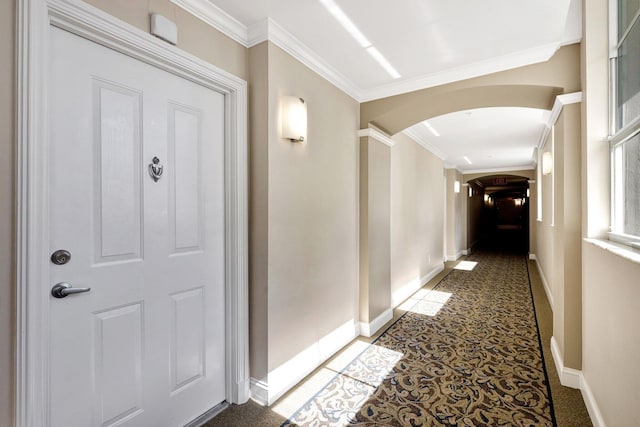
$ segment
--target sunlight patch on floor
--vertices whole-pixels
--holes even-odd
[[[454,269],[468,271],[472,271],[478,263],[477,262],[467,261],[460,261],[454,268],[453,266]]]
[[[288,419],[294,413],[326,385],[330,381],[335,377],[336,372],[330,369],[323,368],[318,371],[296,386],[295,389],[276,402],[271,408],[274,412]]]
[[[338,353],[339,354],[326,364],[326,367],[336,372],[339,372],[345,368],[352,361],[364,351],[369,345],[369,343],[365,341],[357,339],[350,344]]]
[[[337,407],[331,408],[332,416],[338,416],[340,421],[331,424],[337,426],[344,426],[348,425],[353,416],[375,391],[402,357],[402,353],[375,345],[370,345],[363,341],[355,341],[347,347],[336,357],[332,361],[302,382],[293,390],[271,407],[274,412],[286,418],[290,418],[293,414],[310,400],[338,375],[342,388],[341,392],[350,396],[356,394],[360,405],[355,407],[343,408]],[[342,372],[364,351],[366,351],[366,358],[356,361],[354,367],[347,372]]]
[[[430,290],[421,298],[414,297],[406,301],[399,308],[406,311],[410,311],[419,314],[430,316],[435,316],[446,303],[452,295],[451,293],[443,292],[435,290]]]

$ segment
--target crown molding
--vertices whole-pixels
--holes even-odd
[[[392,147],[395,145],[395,141],[389,136],[376,129],[372,128],[365,128],[367,129],[362,129],[358,131],[358,137],[369,137],[383,143],[384,144],[390,146],[388,147]]]
[[[246,46],[249,48],[259,44],[269,39],[269,19],[264,19],[250,27],[247,31],[247,35]]]
[[[541,150],[551,129],[554,126],[560,115],[564,106],[576,103],[582,102],[582,92],[572,92],[574,93],[563,94],[556,96],[549,118],[543,129],[539,140],[538,147]]]
[[[357,86],[290,33],[273,20],[268,18],[249,27],[246,26],[218,7],[206,0],[169,0],[172,2],[247,48],[252,47],[267,40],[272,42],[328,81],[358,102],[362,102],[362,89]]]
[[[415,142],[442,160],[446,160],[448,156],[438,148],[421,136],[418,132],[411,128],[408,128],[403,131],[403,133]]]
[[[248,30],[246,26],[221,9],[210,2],[205,0],[170,0],[170,1],[216,29],[232,39],[248,48]]]
[[[361,89],[354,84],[347,78],[316,54],[308,47],[277,23],[271,19],[267,19],[266,26],[267,33],[266,38],[328,81],[358,102],[361,102]]]

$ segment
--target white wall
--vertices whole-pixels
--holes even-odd
[[[442,255],[443,251],[443,208],[444,204],[443,183],[443,161],[405,135],[401,133],[393,137],[395,144],[391,151],[391,289],[392,305],[397,305],[419,288],[434,275],[443,269]]]

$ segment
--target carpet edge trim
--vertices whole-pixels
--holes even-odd
[[[545,358],[544,351],[536,307],[529,265],[529,263],[525,258],[524,261],[526,268],[531,301],[535,323],[538,340],[539,350],[542,362],[542,366],[546,384],[550,407],[550,411],[553,427],[558,427],[555,411],[552,392]],[[537,259],[536,264],[537,266]]]

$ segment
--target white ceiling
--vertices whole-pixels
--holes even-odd
[[[502,107],[466,110],[435,117],[428,120],[429,125],[441,136],[435,136],[422,122],[407,129],[405,133],[444,159],[447,167],[454,167],[465,173],[506,170],[528,169],[532,167],[534,149],[537,145],[550,117],[550,111],[530,108],[521,108]],[[465,155],[471,163],[464,159]]]
[[[581,0],[486,0],[480,1],[458,0],[404,0],[400,1],[344,0],[170,0],[195,14],[245,46],[253,46],[268,38],[357,100],[362,102],[539,62],[546,61],[563,45],[575,43],[581,39]],[[519,165],[532,166],[531,154],[538,141],[544,125],[539,111],[500,108],[484,111],[476,110],[469,116],[462,111],[429,120],[442,136],[421,141],[439,148],[448,164],[461,170],[496,169]],[[401,77],[395,79],[371,56],[363,44],[362,37],[385,57]],[[328,10],[336,5],[361,34],[360,42]],[[466,154],[474,163],[469,165],[459,158]]]

